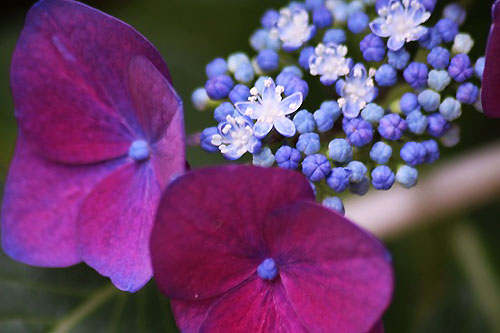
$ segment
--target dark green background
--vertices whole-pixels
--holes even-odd
[[[396,289],[393,303],[384,319],[387,332],[454,332],[498,332],[500,313],[499,301],[500,251],[500,198],[493,198],[481,208],[416,230],[410,234],[386,241],[394,257],[396,277]],[[175,331],[166,300],[158,294],[153,283],[133,296],[108,289],[106,280],[84,265],[66,269],[47,269],[33,268],[14,262],[0,252],[0,332],[45,332],[79,312],[89,300],[107,300],[88,316],[81,317],[71,332],[146,332]],[[190,104],[190,91],[204,83],[204,65],[215,56],[225,56],[237,50],[249,51],[248,37],[258,24],[260,15],[269,7],[281,7],[286,1],[242,0],[126,0],[105,1],[88,1],[88,3],[131,24],[156,45],[169,65],[176,88],[184,100],[187,132],[192,133],[214,124],[210,114],[195,111]],[[0,5],[0,183],[2,188],[14,147],[16,131],[8,82],[10,57],[26,13],[33,1],[11,1]],[[462,143],[445,153],[445,158],[464,153],[489,142],[500,139],[500,122],[488,119],[471,108],[467,108],[459,122],[462,126]],[[469,1],[468,19],[462,30],[472,34],[476,41],[473,56],[483,54],[490,22],[490,0]],[[207,154],[198,149],[188,149],[188,161],[194,166],[222,163],[220,156]],[[438,0],[441,9],[447,1]]]

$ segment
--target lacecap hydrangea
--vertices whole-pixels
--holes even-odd
[[[211,152],[219,152],[228,159],[235,160],[251,154],[252,164],[269,167],[274,166],[302,171],[310,181],[320,202],[342,213],[345,209],[338,195],[347,191],[357,195],[365,195],[371,186],[378,190],[389,190],[396,182],[407,189],[417,185],[419,166],[435,162],[440,156],[440,146],[449,147],[459,143],[459,128],[453,122],[472,106],[481,112],[480,90],[485,58],[472,59],[469,54],[475,43],[470,35],[459,31],[466,17],[465,9],[455,3],[440,7],[435,0],[307,0],[303,2],[293,2],[279,10],[270,9],[262,15],[261,25],[250,37],[251,53],[239,52],[212,61],[206,66],[207,82],[193,93],[192,101],[196,109],[214,111],[215,124],[201,133],[201,148]],[[306,98],[313,89],[324,94],[324,101]]]

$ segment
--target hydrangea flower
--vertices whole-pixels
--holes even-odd
[[[312,76],[320,75],[320,81],[325,85],[330,85],[336,82],[339,77],[349,74],[351,59],[346,59],[347,47],[343,45],[327,44],[329,45],[319,44],[315,49],[315,54],[309,58],[309,69]]]
[[[374,84],[373,78],[377,70],[372,69],[368,72],[363,64],[356,64],[345,80],[342,79],[337,81],[336,88],[337,92],[341,97],[337,102],[342,109],[344,116],[348,118],[353,118],[357,117],[362,109],[369,103],[373,101],[377,94],[377,89]]]
[[[500,116],[500,109],[498,106],[500,102],[498,93],[500,89],[500,65],[498,62],[498,56],[500,53],[500,2],[496,0],[492,8],[492,14],[493,18],[487,45],[483,78],[483,86],[481,94],[482,106],[486,115],[490,117],[499,118]]]
[[[235,104],[236,109],[243,115],[247,116],[257,121],[253,127],[254,134],[258,138],[263,138],[269,133],[274,126],[278,132],[284,136],[289,137],[293,136],[296,131],[293,121],[286,116],[293,113],[298,110],[301,105],[303,100],[303,96],[301,92],[297,92],[283,99],[281,95],[284,91],[284,87],[275,85],[274,81],[270,77],[264,81],[264,87],[261,94],[256,87],[251,89],[251,94],[250,101],[246,102],[239,102]]]
[[[293,51],[299,48],[313,36],[315,32],[315,28],[314,25],[309,25],[309,16],[306,10],[299,8],[285,8],[280,11],[280,15],[275,27],[270,33],[277,35],[282,42],[283,48],[288,51]]]
[[[11,84],[20,134],[6,184],[2,213],[2,245],[5,252],[15,259],[31,265],[51,267],[66,267],[83,261],[111,280],[120,289],[133,292],[141,288],[152,276],[148,244],[150,233],[161,192],[173,178],[185,171],[182,103],[172,87],[167,67],[157,50],[142,36],[125,23],[78,2],[41,0],[31,9],[12,59]]]
[[[213,135],[211,139],[212,145],[217,146],[223,155],[230,160],[234,160],[238,159],[247,152],[254,153],[258,153],[261,148],[261,141],[255,137],[253,129],[253,122],[248,117],[240,116],[235,117],[228,115],[225,122],[221,122],[218,126],[218,133]]]
[[[420,1],[412,0],[402,0],[402,3],[398,0],[391,0],[388,5],[383,7],[378,10],[379,17],[370,23],[370,28],[375,35],[382,37],[389,37],[387,47],[391,50],[396,51],[403,47],[406,42],[414,41],[419,39],[427,33],[427,29],[421,25],[430,18],[431,14],[426,9]]]
[[[172,300],[172,306],[176,321],[181,331],[188,332],[358,332],[381,331],[380,317],[390,301],[393,285],[392,271],[389,256],[379,242],[339,214],[317,203],[310,185],[300,173],[274,168],[261,168],[249,166],[227,166],[197,170],[175,180],[163,196],[150,244],[156,282],[162,292]]]

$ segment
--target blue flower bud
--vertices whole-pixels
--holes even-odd
[[[366,174],[368,170],[366,166],[361,162],[357,161],[351,161],[347,166],[347,167],[351,172],[351,174],[349,180],[351,182],[357,183],[362,181]]]
[[[482,79],[484,71],[485,65],[485,57],[482,57],[478,58],[475,64],[474,69],[475,74],[478,78]]]
[[[410,55],[403,47],[397,51],[388,50],[388,64],[399,70],[403,69],[407,66],[410,59]]]
[[[281,72],[276,78],[276,85],[280,85],[281,86],[286,87],[291,83],[290,81],[298,79],[296,78],[298,77],[294,74],[289,72]]]
[[[206,82],[205,87],[207,94],[210,98],[214,100],[218,100],[226,98],[231,90],[234,84],[233,80],[227,75],[222,75],[210,79]]]
[[[333,22],[333,18],[332,14],[329,9],[323,6],[319,6],[314,9],[313,14],[313,22],[317,27],[318,28],[324,28],[330,26]]]
[[[305,7],[310,10],[314,9],[323,5],[324,1],[325,0],[306,0],[305,3]]]
[[[373,34],[369,34],[363,38],[363,39],[360,43],[360,49],[363,55],[363,58],[367,61],[374,61],[378,62],[383,60],[385,56],[385,44],[383,40],[379,37]]]
[[[445,70],[431,70],[428,75],[428,78],[427,83],[429,87],[439,92],[443,91],[450,83],[451,79],[447,71]]]
[[[427,89],[423,91],[418,95],[418,99],[419,103],[425,111],[430,112],[435,111],[439,108],[440,102],[440,94],[430,89]]]
[[[427,81],[428,71],[427,66],[423,63],[413,62],[404,70],[403,75],[406,81],[412,88],[416,89],[420,89],[426,86]]]
[[[450,127],[450,123],[444,119],[444,117],[439,113],[434,113],[427,117],[429,122],[427,129],[427,132],[432,136],[436,137],[440,137],[446,133],[449,129]]]
[[[386,115],[381,119],[379,123],[378,130],[381,136],[388,140],[399,140],[407,129],[407,125],[405,121],[397,114],[392,113]]]
[[[349,169],[341,167],[336,167],[338,168],[333,168],[326,178],[326,182],[329,187],[333,190],[338,193],[342,192],[346,189],[349,184],[349,178],[352,172]]]
[[[474,72],[468,55],[464,54],[458,54],[452,58],[450,62],[448,69],[450,76],[458,82],[463,82],[468,79],[471,78]]]
[[[309,111],[305,110],[299,110],[295,115],[293,119],[293,122],[297,131],[298,132],[302,134],[314,131],[315,127],[315,121],[314,117]]]
[[[225,60],[221,58],[216,58],[206,66],[206,74],[209,79],[220,75],[226,74],[228,68],[227,64]]]
[[[236,110],[232,104],[228,102],[225,102],[221,104],[214,110],[214,117],[217,122],[222,122],[226,121],[227,116],[229,115],[233,116],[237,111]]]
[[[328,43],[338,44],[342,44],[346,42],[346,35],[343,29],[328,29],[325,33],[322,40],[324,44],[330,44]]]
[[[372,182],[373,187],[378,190],[389,190],[395,182],[395,175],[388,166],[382,165],[374,168],[371,174]]]
[[[273,50],[267,49],[269,50],[264,50],[260,51],[256,59],[258,66],[265,72],[271,72],[278,69],[279,65],[279,56],[277,52]]]
[[[426,158],[426,151],[424,146],[420,143],[415,142],[411,141],[404,144],[400,151],[400,156],[408,165],[413,166],[424,163]]]
[[[406,165],[402,165],[398,170],[396,174],[396,179],[402,186],[406,188],[410,188],[416,185],[417,184],[418,176],[418,172],[416,169]]]
[[[457,24],[460,25],[465,21],[466,16],[466,12],[465,10],[460,4],[456,3],[453,3],[446,6],[443,11],[443,15],[444,17],[453,21]]]
[[[440,139],[440,141],[444,147],[453,147],[457,145],[460,141],[460,127],[456,125],[452,125],[449,131],[447,131]]]
[[[279,38],[272,36],[268,30],[263,29],[259,29],[252,34],[250,38],[250,44],[254,50],[258,51],[267,50],[265,49],[279,50],[280,46],[280,42]]]
[[[301,155],[298,150],[289,146],[282,146],[276,151],[275,155],[275,159],[278,166],[285,169],[289,169],[293,170],[297,169],[301,159]]]
[[[453,41],[455,37],[458,33],[458,24],[452,20],[447,18],[442,18],[444,19],[439,20],[435,27],[435,28],[439,33],[443,41],[447,43]]]
[[[343,129],[346,134],[348,139],[351,143],[353,145],[357,147],[361,147],[367,144],[372,141],[373,135],[373,129],[370,123],[362,119],[358,118],[350,119],[344,117],[343,124]]]
[[[358,183],[352,182],[350,182],[349,187],[349,189],[353,194],[361,196],[365,195],[368,191],[370,186],[370,182],[368,177],[364,176]]]
[[[397,81],[397,72],[392,66],[387,64],[383,64],[377,71],[375,75],[375,79],[379,86],[393,86]]]
[[[293,75],[290,76],[292,76],[284,86],[284,92],[285,96],[289,96],[297,92],[301,92],[304,100],[307,96],[309,91],[309,88],[307,82]],[[289,73],[285,73],[283,74],[287,74]]]
[[[325,178],[329,174],[331,170],[331,166],[329,161],[328,161],[327,157],[321,154],[314,154],[308,156],[303,160],[302,165],[302,172],[309,180],[313,182],[317,182]]]
[[[249,57],[244,53],[240,52],[232,54],[228,57],[228,58],[227,62],[229,71],[234,72],[232,73],[236,72],[239,67],[244,64],[251,64]]]
[[[392,147],[387,144],[381,141],[379,141],[373,145],[371,150],[370,153],[370,158],[374,161],[379,164],[384,164],[388,163],[392,155]]]
[[[261,19],[261,23],[264,28],[269,29],[273,28],[277,23],[280,16],[279,12],[275,10],[267,10]]]
[[[427,32],[419,39],[419,44],[423,47],[429,50],[431,50],[436,47],[442,43],[442,38],[440,32],[435,28],[428,28]]]
[[[338,197],[327,197],[322,201],[322,205],[332,210],[333,210],[342,215],[345,215],[345,211],[344,206],[342,200]]]
[[[202,149],[208,152],[215,152],[219,150],[218,146],[213,145],[211,141],[212,141],[213,134],[214,135],[218,134],[218,130],[217,127],[211,127],[203,130],[200,136],[200,145]]]
[[[261,149],[259,153],[253,155],[253,159],[252,161],[253,165],[255,165],[263,167],[270,167],[274,164],[275,158],[270,148],[266,147],[265,147]]]
[[[316,153],[320,150],[321,146],[320,139],[319,135],[316,133],[306,133],[299,135],[299,137],[296,146],[297,149],[302,152],[306,155],[310,155]]]
[[[436,47],[431,50],[427,57],[427,62],[432,66],[437,69],[445,69],[448,65],[449,64],[450,52],[446,49],[442,47]]]
[[[361,117],[365,120],[372,124],[379,122],[382,117],[384,116],[385,112],[383,108],[378,105],[374,103],[370,103],[365,106],[361,113]]]
[[[419,134],[423,134],[425,131],[428,125],[428,121],[426,116],[421,113],[421,112],[417,110],[412,112],[407,115],[406,120],[409,129],[412,133]]]
[[[461,33],[460,33],[455,36],[454,41],[452,48],[452,52],[457,53],[462,53],[466,54],[470,52],[474,44],[474,41],[470,35],[471,34]]]
[[[234,73],[234,76],[237,81],[243,82],[247,83],[253,81],[255,74],[254,69],[251,63],[249,62],[247,63],[243,63],[239,65]]]
[[[331,159],[334,161],[342,163],[346,163],[352,160],[353,154],[352,148],[348,141],[344,139],[338,138],[331,141],[328,146],[328,153]]]
[[[420,109],[420,105],[418,101],[417,95],[413,93],[406,93],[401,97],[400,102],[400,107],[401,111],[405,114],[409,114],[413,111],[418,110]]]
[[[457,90],[456,97],[458,101],[464,104],[473,104],[478,100],[479,96],[479,88],[473,84],[469,82],[468,82],[459,86]]]
[[[425,8],[428,12],[432,12],[434,10],[437,0],[421,0],[421,2],[424,6]]]
[[[439,111],[445,120],[452,121],[458,119],[461,115],[462,114],[461,109],[461,103],[456,100],[450,97],[447,97],[441,104],[439,108]]]
[[[320,108],[314,114],[314,118],[319,132],[325,132],[333,128],[334,122],[340,117],[341,113],[340,107],[338,106],[337,102],[333,101],[326,101],[321,104]]]
[[[281,73],[287,73],[292,74],[299,78],[302,78],[303,76],[303,74],[300,68],[296,66],[292,65],[290,65],[283,68]]]
[[[425,158],[425,163],[432,163],[438,159],[439,159],[440,155],[439,148],[437,142],[434,140],[428,140],[421,143],[424,148],[426,153]]]
[[[299,62],[299,65],[306,70],[309,71],[309,58],[315,54],[315,50],[314,47],[306,47],[301,51],[298,62]]]
[[[195,108],[196,109],[200,111],[204,111],[207,107],[210,100],[205,89],[203,88],[198,88],[192,93],[191,100]]]
[[[250,96],[250,90],[246,85],[238,84],[233,88],[229,94],[229,98],[233,104],[234,103],[243,101],[247,101]]]
[[[355,12],[348,17],[347,24],[348,29],[355,34],[361,33],[361,32],[367,28],[369,23],[369,19],[368,15],[361,11],[357,11],[359,12]]]

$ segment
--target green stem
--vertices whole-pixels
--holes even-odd
[[[99,289],[93,293],[79,306],[67,315],[57,322],[53,329],[50,333],[61,333],[68,332],[74,327],[78,324],[86,317],[112,298],[114,296],[119,294],[118,290],[112,285],[108,285],[104,287]]]

